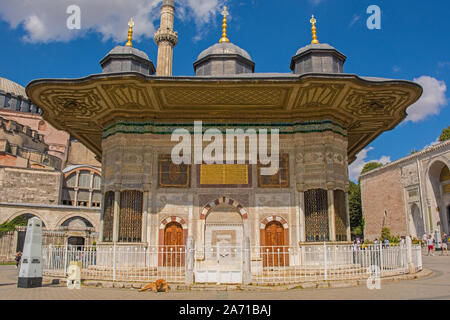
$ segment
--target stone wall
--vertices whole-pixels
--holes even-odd
[[[401,175],[401,170],[395,166],[390,169],[385,170],[378,175],[363,177],[361,179],[362,208],[365,221],[365,227],[364,231],[365,239],[369,240],[373,240],[380,237],[382,227],[388,227],[393,235],[406,235],[406,218],[404,194],[404,190]]]
[[[5,203],[45,204],[59,204],[62,179],[62,172],[45,170],[16,168],[0,167],[0,202]]]
[[[68,157],[67,162],[67,166],[74,165],[89,165],[97,167],[101,166],[100,162],[96,160],[95,154],[82,144],[77,141],[70,141],[69,146]]]

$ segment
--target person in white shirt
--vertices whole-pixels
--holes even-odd
[[[427,241],[428,249],[428,254],[426,255],[430,255],[430,251],[431,253],[431,255],[434,256],[434,243],[432,238],[431,235],[428,235]]]

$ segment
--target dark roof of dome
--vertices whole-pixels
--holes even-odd
[[[320,43],[318,44],[310,44],[304,47],[300,48],[297,52],[295,56],[303,55],[304,54],[308,53],[308,51],[313,50],[322,51],[320,50],[327,51],[334,51],[334,53],[338,55],[341,59],[345,61],[347,57],[335,48],[328,44],[324,43]]]
[[[251,57],[248,53],[248,52],[232,43],[228,42],[223,42],[221,43],[217,43],[208,48],[202,52],[200,54],[197,59],[197,61],[198,61],[210,55],[221,55],[225,54],[235,55],[239,55],[251,61]]]
[[[303,53],[311,49],[328,50],[336,50],[335,48],[328,44],[324,43],[320,43],[318,44],[310,44],[306,46],[301,48],[297,51],[296,55]]]
[[[141,58],[146,60],[150,60],[147,54],[144,52],[133,47],[127,46],[117,46],[111,50],[107,55],[107,56],[112,55],[121,55],[132,54],[137,56]]]

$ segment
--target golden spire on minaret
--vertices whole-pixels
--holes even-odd
[[[229,40],[227,37],[227,17],[229,14],[229,13],[226,6],[224,6],[224,10],[223,10],[222,14],[224,18],[223,19],[223,30],[222,37],[218,43],[229,42]]]
[[[313,14],[310,22],[312,25],[312,40],[311,44],[318,44],[319,42],[317,38],[317,29],[315,25],[317,21],[314,16]]]
[[[133,28],[135,24],[134,23],[133,18],[131,18],[129,23],[128,24],[129,28],[128,33],[127,44],[126,42],[125,46],[129,46],[131,47],[133,46],[132,41],[133,32]]]

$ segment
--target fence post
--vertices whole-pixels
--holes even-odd
[[[113,281],[116,281],[116,242],[114,242],[113,249]]]
[[[69,248],[68,245],[63,246],[65,247],[64,254],[64,276],[68,275],[67,274],[67,260],[68,252]]]
[[[415,268],[412,257],[412,241],[410,236],[407,236],[406,239],[406,247],[407,261],[409,269],[409,273],[411,274],[415,273]]]
[[[194,282],[194,272],[195,252],[195,245],[194,240],[192,236],[189,236],[187,241],[186,252],[186,263],[185,280],[185,284],[188,285],[192,285]]]
[[[245,240],[244,245],[244,249],[242,253],[243,255],[244,253],[244,259],[243,264],[244,262],[243,269],[243,284],[248,286],[251,282],[251,277],[252,279],[251,272],[251,253],[250,240],[248,236]]]
[[[381,242],[379,244],[380,255],[379,256],[380,260],[379,264],[380,272],[380,276],[382,275],[383,271],[384,264],[383,263],[383,246]]]
[[[327,276],[327,247],[325,241],[323,246],[324,252],[324,273],[325,279],[326,281],[328,277]]]

